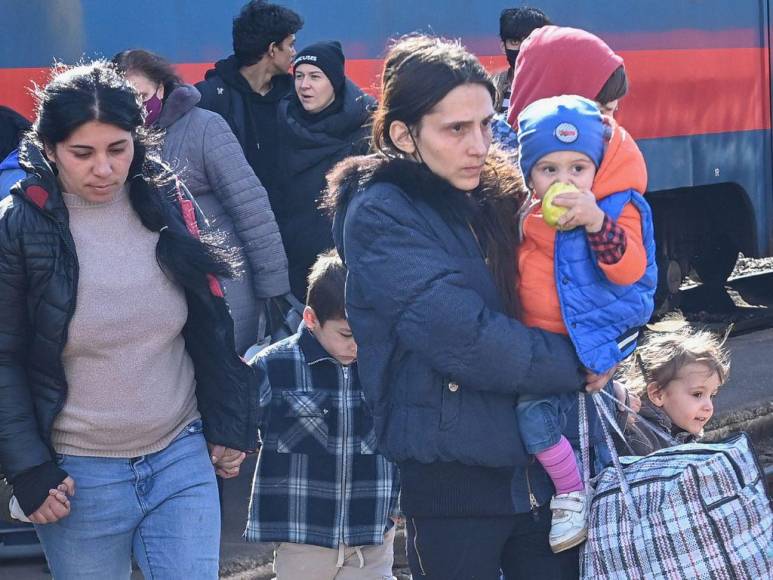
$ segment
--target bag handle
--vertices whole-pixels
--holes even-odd
[[[599,393],[609,399],[617,406],[621,407],[630,413],[636,416],[636,424],[644,427],[662,439],[669,446],[677,445],[682,443],[674,437],[660,426],[654,422],[643,417],[628,405],[617,400],[615,396],[604,390]],[[627,442],[616,421],[613,420],[611,423],[617,433],[629,449],[633,452],[633,450]]]
[[[586,398],[589,396],[599,415],[605,442],[609,449],[614,468],[618,476],[624,505],[624,511],[628,516],[631,523],[638,521],[639,517],[630,488],[609,430],[606,423],[613,425],[615,429],[619,429],[599,394],[595,393],[588,395],[582,392],[578,394],[581,452],[583,467],[583,477],[587,492],[590,496],[593,490],[590,480],[589,457],[590,452],[589,435],[589,427]]]

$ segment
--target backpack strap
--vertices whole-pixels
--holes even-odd
[[[189,197],[183,196],[181,190],[183,186],[177,179],[175,191],[177,199],[185,225],[189,233],[196,239],[200,239],[200,230],[196,216],[196,209],[193,202]],[[212,274],[208,272],[207,277],[210,291],[215,297],[224,298],[224,292],[217,278]]]

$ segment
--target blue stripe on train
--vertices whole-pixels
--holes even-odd
[[[736,183],[745,190],[754,211],[758,236],[756,250],[761,255],[769,255],[773,249],[773,199],[770,194],[771,186],[770,164],[771,160],[771,138],[769,130],[750,131],[642,140],[638,143],[646,159],[649,177],[649,192],[676,188],[724,183]]]
[[[81,57],[109,56],[126,48],[143,47],[157,52],[176,62],[210,62],[231,52],[231,21],[246,0],[165,0],[25,0],[0,0],[0,13],[3,23],[0,39],[0,68],[49,66],[54,58],[73,63]],[[757,0],[705,0],[701,2],[671,2],[667,8],[653,9],[651,3],[638,0],[596,0],[580,3],[573,0],[541,0],[538,4],[556,23],[589,29],[603,36],[618,50],[700,47],[759,47],[765,43],[761,23],[764,2]],[[299,36],[299,46],[321,39],[342,40],[348,58],[380,58],[388,38],[417,30],[461,38],[477,54],[499,54],[498,17],[504,2],[489,0],[278,0],[301,13],[306,23]]]

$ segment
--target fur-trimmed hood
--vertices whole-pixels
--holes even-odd
[[[475,217],[490,212],[500,215],[500,224],[517,237],[519,214],[527,193],[513,156],[496,148],[490,153],[483,171],[480,185],[472,191],[464,192],[454,187],[448,182],[430,171],[425,164],[401,157],[388,157],[380,153],[348,158],[336,165],[327,176],[328,188],[322,203],[323,209],[332,217],[343,217],[353,197],[375,183],[385,182],[395,185],[413,199],[420,199],[432,207],[446,219],[460,219],[475,222]],[[335,219],[334,236],[338,242],[338,229],[342,226],[343,219]]]
[[[193,85],[187,84],[182,84],[174,88],[165,99],[163,105],[161,113],[156,125],[161,129],[166,129],[186,114],[197,105],[201,98],[201,94]]]
[[[379,182],[393,184],[412,200],[420,201],[431,207],[448,224],[455,222],[471,228],[509,314],[515,316],[519,311],[515,289],[517,276],[515,254],[519,239],[519,222],[527,191],[513,156],[498,149],[492,149],[486,161],[479,186],[468,192],[457,189],[448,182],[430,171],[425,164],[408,159],[377,154],[349,158],[338,164],[328,175],[328,188],[322,203],[323,208],[333,217],[333,240],[342,258],[346,262],[343,234],[345,218],[351,201],[358,195],[367,195],[368,187]]]

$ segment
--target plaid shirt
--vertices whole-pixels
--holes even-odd
[[[250,362],[260,377],[261,434],[263,442],[255,474],[245,536],[249,542],[289,542],[335,548],[341,543],[351,546],[382,544],[385,532],[393,525],[389,517],[396,514],[399,489],[397,468],[376,451],[376,438],[371,414],[365,404],[355,365],[343,366],[326,352],[310,331],[304,330],[263,350]]]
[[[601,228],[598,232],[587,234],[591,249],[595,254],[599,262],[603,264],[609,265],[617,263],[622,257],[625,252],[627,245],[625,230],[606,214]]]

